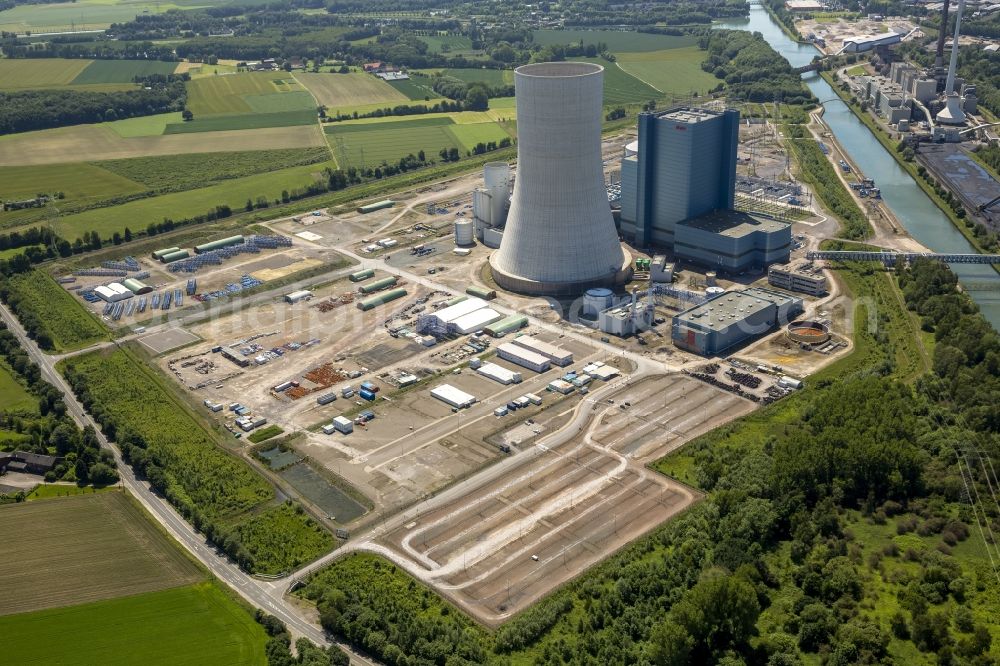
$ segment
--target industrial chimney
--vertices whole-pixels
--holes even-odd
[[[944,46],[946,38],[949,13],[950,0],[944,0],[941,15],[941,23],[936,47],[935,70],[939,71],[943,70],[943,56]]]
[[[603,175],[600,133],[602,117],[603,67],[595,64],[570,62],[528,64],[514,70],[518,131],[518,159],[514,189],[500,248],[489,258],[495,282],[503,288],[527,294],[576,295],[591,287],[623,283],[629,275],[629,262],[621,247],[611,214]]]
[[[945,88],[945,107],[936,115],[936,123],[946,125],[962,125],[966,120],[962,100],[954,89],[958,55],[960,33],[962,17],[965,4],[965,0],[959,0],[956,16],[956,22],[953,43],[950,56],[950,61]]]

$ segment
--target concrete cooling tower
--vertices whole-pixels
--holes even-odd
[[[500,249],[489,258],[494,279],[503,288],[527,294],[578,295],[588,288],[625,282],[630,264],[620,245],[610,209],[603,175],[600,132],[602,117],[603,67],[594,64],[570,62],[528,64],[514,70],[518,135],[518,158],[514,188]]]

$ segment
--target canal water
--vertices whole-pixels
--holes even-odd
[[[885,203],[914,238],[932,251],[946,253],[973,253],[977,252],[944,214],[901,167],[870,131],[837,96],[835,91],[817,73],[806,73],[803,79],[814,95],[825,104],[824,120],[845,151],[867,176],[875,179]],[[807,65],[818,52],[811,44],[801,44],[790,39],[762,6],[751,5],[749,18],[716,23],[715,27],[760,32],[773,48],[785,57],[794,66]],[[992,326],[1000,331],[1000,275],[988,265],[952,265],[953,270]]]

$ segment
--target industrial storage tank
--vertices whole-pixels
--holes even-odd
[[[474,245],[474,226],[472,221],[464,218],[459,218],[454,223],[455,244],[462,247],[467,246]]]
[[[589,317],[596,318],[600,312],[613,306],[613,290],[606,288],[593,288],[586,291],[584,295],[582,310],[582,314]]]
[[[527,294],[575,295],[589,287],[623,283],[629,274],[628,262],[620,244],[608,201],[602,164],[601,135],[604,67],[591,63],[553,62],[525,65],[515,70],[515,90],[518,124],[517,175],[500,249],[489,258],[495,282],[504,288]]]

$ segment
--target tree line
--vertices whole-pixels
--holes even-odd
[[[148,82],[149,89],[109,92],[80,92],[67,89],[33,90],[0,92],[0,134],[6,134],[88,123],[95,123],[183,110],[186,100],[186,88],[181,78],[172,78],[167,82]]]

